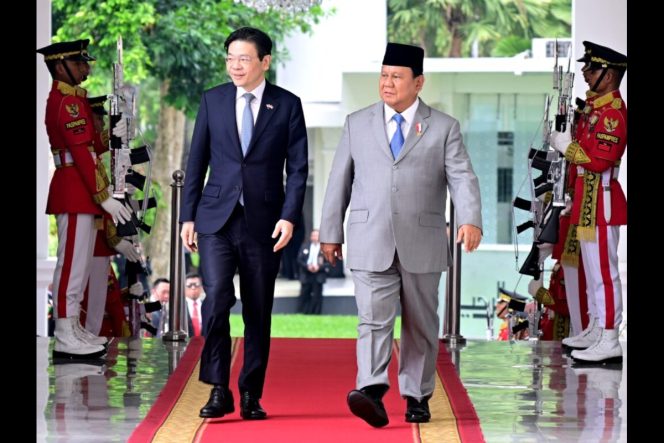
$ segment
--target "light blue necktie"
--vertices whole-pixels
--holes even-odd
[[[252,135],[254,124],[253,114],[250,103],[254,99],[254,95],[251,93],[246,93],[242,95],[245,98],[246,102],[245,108],[243,114],[242,120],[241,139],[241,146],[243,155],[246,155],[248,147],[250,143]]]
[[[247,150],[251,140],[254,124],[253,114],[250,103],[254,99],[254,95],[251,93],[242,94],[246,101],[245,108],[243,112],[241,134],[241,145],[243,156],[246,156]],[[240,204],[244,206],[243,192],[241,192],[239,199]]]
[[[395,160],[398,156],[404,143],[404,138],[401,126],[401,124],[404,120],[403,116],[397,112],[392,118],[396,123],[397,127],[396,131],[394,134],[390,143],[390,147]]]

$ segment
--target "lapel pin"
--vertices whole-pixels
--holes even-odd
[[[274,109],[273,108],[273,105],[268,103],[267,105],[266,103],[266,108],[270,110]]]
[[[417,136],[420,136],[422,133],[422,125],[421,123],[417,123],[416,126],[416,132]]]

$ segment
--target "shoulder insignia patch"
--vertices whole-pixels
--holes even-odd
[[[620,120],[616,119],[612,119],[608,117],[605,117],[603,123],[604,127],[607,132],[611,132],[615,131],[618,126]]]
[[[621,109],[622,105],[622,101],[621,98],[616,98],[612,101],[611,106],[611,107],[617,110]]]
[[[77,118],[79,115],[79,106],[77,103],[75,103],[64,105],[67,111],[72,118]]]

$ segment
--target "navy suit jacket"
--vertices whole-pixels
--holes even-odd
[[[308,171],[308,152],[306,128],[300,99],[288,91],[266,81],[266,85],[247,154],[243,157],[236,120],[236,86],[230,82],[204,91],[196,120],[188,161],[181,203],[180,222],[194,221],[196,232],[210,235],[221,229],[229,218],[238,201],[242,190],[249,235],[262,242],[271,243],[277,242],[271,236],[275,224],[280,218],[296,223],[302,209]],[[208,181],[204,184],[208,164],[210,168]],[[284,186],[284,163],[287,177]]]

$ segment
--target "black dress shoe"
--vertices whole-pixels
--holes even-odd
[[[266,411],[260,406],[259,399],[253,396],[248,392],[244,392],[241,394],[240,409],[241,417],[246,420],[258,420],[265,419],[267,416]]]
[[[232,393],[229,389],[225,388],[220,385],[214,385],[211,391],[210,397],[207,403],[200,411],[199,416],[203,418],[216,418],[223,417],[226,413],[230,413],[234,412],[234,402]]]
[[[382,399],[383,396],[389,387],[386,385],[371,385],[358,390],[354,390],[350,391],[347,397],[347,403],[352,413],[358,417],[363,419],[370,425],[377,428],[386,426],[389,421]]]
[[[429,397],[426,397],[419,401],[412,397],[406,396],[407,403],[407,407],[405,417],[406,422],[413,423],[425,423],[430,421],[431,416],[429,408],[428,401]]]

